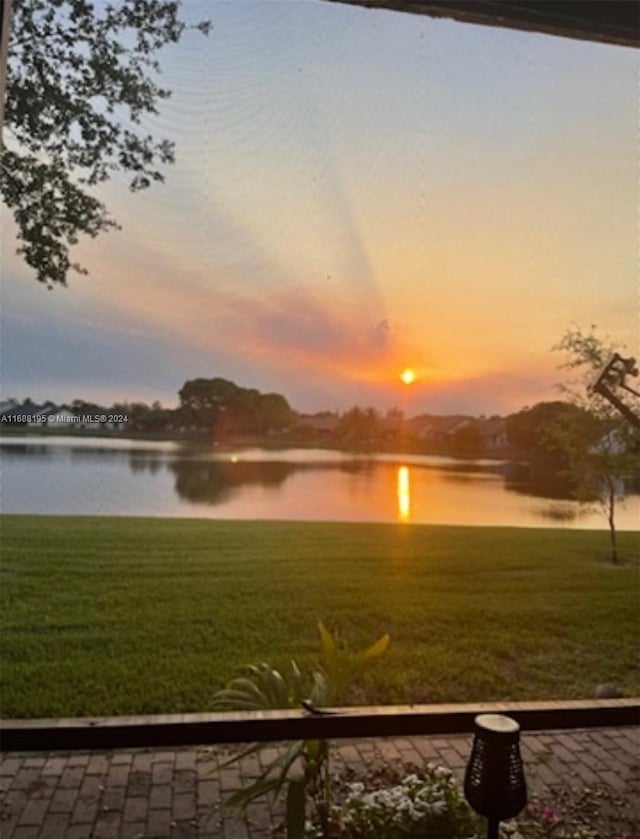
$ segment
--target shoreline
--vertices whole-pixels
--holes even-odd
[[[315,441],[266,437],[241,437],[209,442],[206,435],[200,433],[180,434],[137,432],[124,433],[111,431],[93,432],[74,430],[72,426],[62,429],[51,429],[19,428],[15,426],[0,427],[0,444],[4,436],[8,438],[18,436],[48,438],[64,437],[82,440],[100,440],[107,439],[155,442],[169,442],[212,446],[216,451],[231,452],[239,448],[259,448],[270,451],[276,451],[289,449],[338,451],[347,454],[366,454],[377,455],[388,454],[444,457],[463,462],[475,462],[479,461],[506,462],[525,465],[529,462],[512,449],[507,449],[470,455],[463,455],[448,448],[417,446],[373,447],[369,446],[356,448],[342,446],[336,441],[319,440]]]

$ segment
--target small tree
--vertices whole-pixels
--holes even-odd
[[[370,407],[365,409],[355,406],[341,416],[334,431],[334,438],[340,443],[356,449],[370,449],[379,441],[382,429],[382,421],[378,412]]]
[[[295,661],[291,661],[290,675],[283,674],[266,663],[245,667],[242,675],[231,680],[226,688],[218,692],[214,698],[214,708],[258,711],[283,708],[304,708],[311,713],[323,713],[322,706],[331,706],[343,700],[349,688],[387,650],[390,638],[386,633],[364,651],[354,653],[342,639],[328,631],[323,624],[319,623],[321,654],[319,665],[313,671],[310,686],[305,680]],[[302,839],[306,834],[307,799],[315,808],[315,817],[323,837],[329,837],[332,812],[329,742],[324,739],[295,741],[266,766],[259,778],[227,799],[222,807],[227,811],[246,807],[253,801],[271,793],[277,796],[286,789],[286,839]],[[247,755],[261,751],[267,744],[258,742],[220,766],[220,770]]]
[[[564,353],[565,360],[561,367],[575,372],[576,376],[560,386],[568,401],[584,410],[564,415],[549,429],[549,433],[564,450],[571,478],[576,482],[578,500],[597,502],[606,513],[609,528],[612,562],[618,562],[616,523],[617,502],[625,499],[625,479],[632,473],[636,459],[633,453],[637,446],[637,434],[626,419],[605,399],[590,388],[598,372],[613,354],[614,350],[607,339],[599,336],[594,325],[587,333],[577,326],[571,326],[552,350]]]

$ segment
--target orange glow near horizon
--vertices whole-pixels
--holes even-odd
[[[411,510],[410,475],[409,468],[405,466],[399,466],[397,473],[397,490],[398,512],[399,519],[403,521],[409,521]]]

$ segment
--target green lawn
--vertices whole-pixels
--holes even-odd
[[[621,549],[628,562],[616,568],[606,562],[607,536],[605,532],[314,523],[236,522],[164,519],[4,516],[1,520],[2,574],[2,714],[11,717],[177,712],[209,709],[211,695],[244,663],[265,660],[284,667],[292,656],[301,664],[313,662],[318,647],[316,621],[321,620],[360,646],[387,632],[392,636],[389,651],[351,699],[360,703],[390,703],[591,697],[598,682],[617,682],[629,696],[638,692],[640,616],[638,593],[638,534],[621,534]]]

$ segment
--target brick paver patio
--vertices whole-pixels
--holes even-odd
[[[163,749],[81,753],[4,753],[1,762],[0,839],[158,839],[170,837],[208,839],[268,839],[279,834],[280,813],[263,804],[253,805],[246,814],[221,821],[214,807],[225,795],[240,788],[246,779],[256,776],[265,757],[252,756],[217,772],[218,759],[229,754],[229,749],[205,746],[197,748]],[[626,825],[635,824],[634,837],[640,837],[640,729],[630,728],[540,732],[522,735],[522,747],[530,793],[541,798],[570,790],[587,794],[619,815]],[[470,748],[470,736],[458,736],[342,741],[335,745],[334,771],[359,773],[385,767],[410,770],[432,760],[449,767],[462,779]]]

